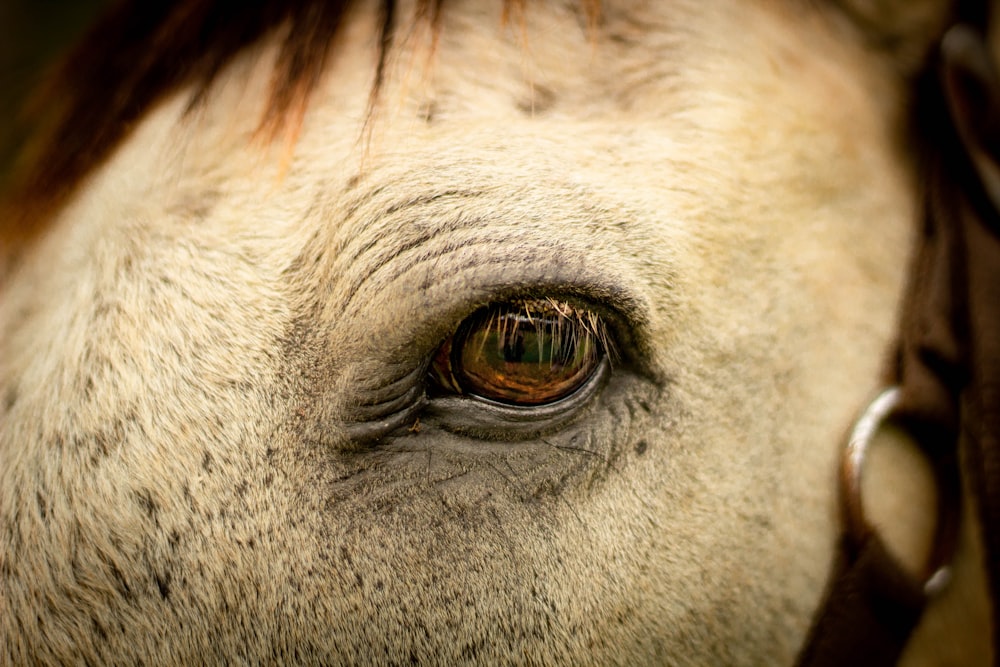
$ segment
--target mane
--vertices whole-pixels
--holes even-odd
[[[157,101],[184,87],[195,86],[188,110],[197,107],[220,72],[241,51],[280,29],[287,30],[279,49],[272,76],[270,96],[260,123],[260,133],[271,139],[288,125],[300,120],[349,12],[357,2],[350,0],[121,0],[105,14],[70,52],[29,105],[26,115],[34,118],[34,127],[14,169],[14,178],[0,206],[0,247],[18,248],[38,235],[53,215],[66,203],[89,173],[108,159]],[[374,104],[383,79],[386,61],[397,29],[397,0],[379,0],[379,46],[370,104]],[[437,36],[443,0],[415,0],[413,23],[427,22]],[[504,17],[524,10],[524,0],[504,0]],[[599,11],[598,0],[583,0],[582,5],[593,24]]]

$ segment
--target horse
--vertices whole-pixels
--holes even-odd
[[[362,0],[237,3],[183,0],[116,3],[67,56],[33,106],[34,133],[6,191],[0,235],[0,661],[6,664],[568,664],[773,665],[794,664],[815,631],[840,543],[842,498],[836,483],[845,435],[891,368],[923,211],[918,138],[910,131],[915,85],[958,11],[950,0],[694,0],[557,3]],[[948,585],[931,600],[899,658],[904,665],[989,665],[993,653],[982,525],[966,480]],[[909,430],[878,427],[860,483],[868,518],[905,572],[919,574],[932,545],[942,488]]]

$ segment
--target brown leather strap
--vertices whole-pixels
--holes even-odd
[[[852,538],[842,540],[834,569],[832,584],[803,651],[799,658],[799,665],[814,667],[836,667],[864,665],[894,665],[924,608],[924,595],[921,587],[905,574],[886,549],[876,534],[870,532],[868,537],[858,549]]]
[[[925,149],[921,165],[925,195],[925,225],[904,308],[897,375],[902,394],[894,417],[907,429],[935,466],[943,499],[958,497],[958,446],[964,453],[964,472],[975,497],[984,541],[991,596],[994,602],[993,646],[1000,648],[995,609],[1000,597],[1000,299],[1000,81],[981,33],[963,24],[951,29],[942,42],[939,61],[917,89],[915,130]],[[877,667],[896,663],[926,604],[925,590],[894,561],[871,526],[845,530],[827,593],[799,659],[800,667],[844,665]],[[950,549],[955,535],[945,527],[935,545],[938,551]],[[974,6],[977,25],[987,26],[985,3]],[[941,507],[941,517],[949,516],[950,508]],[[994,662],[1000,665],[1000,649]]]
[[[990,594],[993,604],[992,635],[995,665],[1000,665],[1000,628],[997,617],[997,606],[1000,601],[1000,78],[985,41],[971,29],[952,30],[942,43],[945,60],[944,83],[951,115],[954,119],[957,133],[954,152],[965,159],[955,167],[965,170],[957,176],[969,179],[969,187],[945,192],[939,205],[953,216],[959,229],[962,283],[958,286],[962,298],[964,366],[968,381],[961,396],[961,440],[965,462],[964,472],[968,476],[980,522]]]

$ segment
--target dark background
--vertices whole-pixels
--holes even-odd
[[[4,181],[12,158],[23,138],[24,128],[18,127],[17,119],[25,99],[53,60],[80,36],[99,14],[101,9],[109,4],[109,0],[0,0],[0,186]]]

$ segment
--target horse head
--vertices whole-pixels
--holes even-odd
[[[0,299],[0,654],[11,663],[650,664],[792,664],[820,607],[842,530],[837,473],[848,428],[890,373],[907,274],[924,209],[911,113],[915,81],[954,15],[949,2],[797,2],[782,0],[571,3],[313,2],[238,4],[187,1],[117,5],[71,53],[39,107],[36,132],[0,223],[4,255]],[[868,514],[906,569],[922,568],[936,513],[934,476],[904,433],[884,429],[864,478]],[[984,663],[990,652],[978,522],[965,513],[950,585],[930,606],[903,658],[915,665]]]

